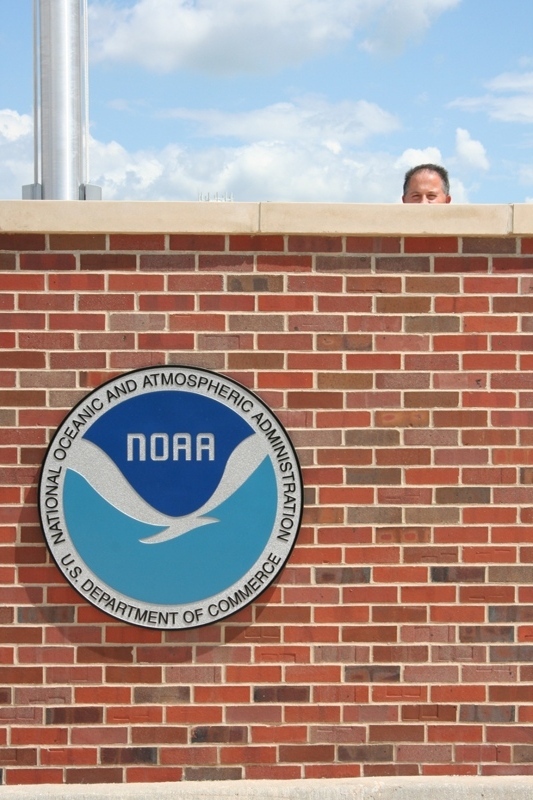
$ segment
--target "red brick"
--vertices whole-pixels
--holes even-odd
[[[518,241],[516,237],[494,237],[485,236],[481,237],[463,237],[462,242],[463,253],[489,253],[493,254],[510,253],[516,253]]]
[[[193,333],[144,333],[138,335],[139,348],[150,350],[192,350],[194,346]],[[114,336],[116,342],[124,342],[123,346],[126,348],[133,348],[133,343],[128,336],[127,342],[124,335],[108,335],[107,345],[100,345],[107,349],[114,349],[113,339],[110,337]]]
[[[488,687],[488,699],[490,703],[508,702],[521,703],[531,703],[533,696],[533,686],[529,685],[518,685],[512,686],[494,685]],[[521,737],[517,740],[525,741],[531,741],[533,734],[529,726],[527,729],[522,729],[522,734],[516,733],[515,735]],[[507,733],[505,740],[509,741],[509,733]]]
[[[50,330],[73,330],[77,331],[96,330],[100,331],[105,329],[106,320],[104,314],[68,314],[49,314],[49,326]]]
[[[516,470],[511,468],[492,468],[488,467],[482,468],[478,467],[476,468],[463,468],[461,472],[462,480],[466,485],[485,484],[511,484],[516,483]]]
[[[169,238],[169,250],[210,251],[217,251],[225,249],[225,241],[226,237],[224,235],[202,234],[172,234]]]
[[[0,327],[8,329],[23,330],[44,330],[45,326],[45,315],[36,313],[12,313],[6,312],[4,313],[0,313]]]
[[[429,351],[430,347],[430,338],[426,335],[415,335],[383,334],[381,335],[376,335],[375,340],[376,350],[385,352],[394,351],[406,352],[404,351]]]
[[[27,407],[42,407],[45,402],[45,397],[43,392],[35,390],[11,390],[0,390],[0,405],[4,407],[18,407],[22,406]]]
[[[8,233],[2,232],[0,235],[0,250],[45,250],[45,237],[43,234],[25,233]]]
[[[211,254],[201,253],[198,257],[198,269],[201,271],[234,271],[249,272],[253,270],[254,266],[254,255],[236,253],[228,254]],[[189,255],[184,258],[188,259]]]
[[[400,237],[387,237],[353,236],[348,236],[346,239],[346,252],[374,253],[400,253]]]
[[[396,642],[398,634],[395,626],[380,625],[380,626],[362,625],[358,627],[344,627],[342,634],[342,642]]]
[[[407,253],[454,253],[458,252],[458,241],[457,237],[449,236],[443,237],[422,236],[418,237],[404,237],[404,252]]]
[[[335,750],[334,745],[322,744],[320,745],[280,745],[279,750],[279,759],[282,763],[295,762],[299,764],[304,763],[329,762],[333,761],[335,757]]]
[[[143,250],[165,250],[165,236],[160,234],[112,234],[110,237],[110,250],[130,250],[134,251]],[[76,249],[88,249],[83,246]],[[94,249],[104,249],[103,247]]]
[[[308,255],[257,255],[257,268],[258,272],[310,272],[312,267],[312,257]]]
[[[434,604],[441,603],[455,602],[456,598],[456,589],[452,586],[428,586],[424,587],[412,586],[402,588],[401,593],[401,600],[405,603],[413,603],[419,605],[426,603]]]
[[[425,737],[425,728],[421,725],[389,725],[385,726],[369,726],[369,742],[376,742],[381,741],[386,742],[423,742]]]
[[[422,410],[415,410],[413,411],[377,411],[375,415],[376,425],[380,427],[406,428],[415,427],[427,427],[429,424],[429,412]]]
[[[432,496],[432,490],[429,488],[421,488],[419,489],[406,487],[398,489],[385,489],[379,488],[377,494],[379,503],[396,505],[401,504],[406,505],[405,514],[405,520],[408,525],[424,525],[437,522],[447,522],[454,521],[454,515],[449,513],[446,509],[434,509],[422,508],[431,504]],[[379,518],[377,522],[393,522],[398,520],[391,519]],[[418,506],[418,508],[413,508],[410,506]]]
[[[174,253],[168,254],[141,254],[139,258],[139,265],[141,270],[166,272],[177,271],[194,271],[196,264],[195,256],[192,254]]]
[[[513,352],[522,350],[529,351],[533,348],[533,336],[527,335],[494,335],[492,338],[492,348],[496,351],[511,351]]]
[[[431,610],[431,622],[441,624],[462,623],[460,622],[475,623],[482,623],[485,618],[485,611],[483,607],[470,605],[471,606],[442,606],[436,607]]]
[[[473,296],[455,297],[443,296],[441,297],[436,297],[434,301],[435,311],[438,313],[454,313],[458,314],[471,313],[481,314],[489,312],[490,308],[489,297],[483,297]]]
[[[375,260],[377,272],[391,272],[396,273],[409,272],[430,272],[430,262],[429,257],[413,256],[407,255],[405,256],[376,256]]]
[[[459,255],[454,257],[436,256],[434,260],[435,268],[436,273],[457,273],[488,272],[489,259],[485,256],[475,256]]]
[[[411,468],[405,470],[405,476],[409,485],[425,485],[427,484],[435,486],[445,485],[446,486],[458,484],[459,474],[459,469],[440,467],[430,467],[428,468]]]
[[[132,254],[112,253],[82,253],[80,256],[80,268],[83,270],[99,270],[112,271],[135,270],[137,265],[137,256]]]
[[[41,762],[43,766],[69,766],[74,763],[80,767],[87,766],[96,765],[98,753],[97,748],[87,748],[63,747],[47,748],[43,747],[41,750]]]
[[[50,250],[66,250],[70,251],[91,250],[106,250],[106,236],[101,234],[50,234],[49,239]]]
[[[461,284],[459,278],[447,276],[424,275],[422,276],[406,276],[405,281],[405,289],[407,293],[419,294],[442,295],[447,294],[451,295],[462,294]]]
[[[366,777],[415,776],[419,774],[419,767],[417,763],[409,764],[392,764],[367,764],[363,765],[363,776]]]
[[[37,369],[42,370],[45,365],[45,353],[33,351],[18,351],[2,353],[1,360],[2,364],[2,368],[11,370],[28,369]]]
[[[487,699],[486,687],[478,685],[451,685],[449,686],[443,685],[441,686],[432,686],[430,692],[432,702],[439,703],[457,703],[463,702],[484,703]]]
[[[319,294],[332,293],[339,293],[343,291],[343,280],[342,276],[316,275],[307,275],[289,274],[287,277],[287,288],[290,293],[304,293],[315,292]],[[270,281],[275,276],[269,276]],[[282,277],[283,276],[278,276],[278,280]],[[275,289],[279,292],[279,288]],[[347,281],[351,280],[348,277]],[[276,286],[279,287],[279,282]]]
[[[14,253],[0,253],[0,271],[12,270],[16,270],[16,257]]]
[[[484,370],[491,372],[500,370],[504,371],[515,370],[518,357],[513,353],[506,354],[504,353],[482,353],[470,354],[466,353],[462,355],[462,362],[464,370]]]
[[[490,508],[463,508],[463,520],[466,524],[481,525],[488,523],[504,524],[516,522],[516,509],[510,508],[499,508],[493,506]]]
[[[135,273],[133,274],[108,274],[107,279],[110,292],[136,292],[163,292],[165,289],[165,279],[163,275],[156,275]],[[173,276],[169,276],[169,290],[170,288],[170,278]],[[86,276],[90,278],[95,276]]]
[[[402,708],[402,721],[447,722],[456,722],[457,716],[457,711],[456,707],[448,705],[416,705],[410,706],[404,705]]]
[[[489,332],[512,333],[518,330],[518,317],[500,317],[491,315],[486,317],[477,316],[473,317],[465,316],[463,319],[463,328],[466,333],[478,333]]]
[[[268,764],[264,766],[260,765],[247,765],[245,768],[245,777],[250,780],[275,779],[286,779],[284,780],[299,779],[301,776],[301,767],[297,765],[293,766]]]
[[[496,272],[505,271],[528,272],[533,269],[533,258],[524,256],[511,256],[507,257],[493,257],[493,268]]]
[[[473,334],[467,335],[446,335],[435,335],[433,339],[433,344],[435,351],[469,352],[472,351],[487,351],[487,337],[483,335],[477,335]]]
[[[327,313],[332,312],[345,313],[353,315],[358,313],[370,315],[372,312],[372,298],[369,296],[364,296],[356,297],[352,295],[339,296],[339,295],[325,295],[317,297],[318,305],[317,309],[319,313]],[[302,296],[302,299],[312,303],[314,300],[313,296]],[[293,306],[297,309],[297,304],[298,296],[291,298]]]
[[[54,310],[71,311],[74,307],[74,297],[64,294],[52,294],[48,293],[38,294],[29,294],[19,296],[18,304],[20,310]]]
[[[341,392],[329,391],[321,392],[297,392],[299,393],[289,392],[288,400],[289,407],[294,408],[342,408],[342,402],[343,398]]]
[[[454,743],[463,742],[474,743],[483,741],[483,730],[482,726],[464,725],[428,725],[428,742],[447,742]]]
[[[341,252],[343,243],[341,237],[332,236],[302,235],[292,235],[288,237],[288,248],[289,252]]]
[[[452,411],[448,410],[444,411],[436,410],[433,413],[434,426],[448,428],[446,427],[468,428],[473,427],[486,428],[488,416],[487,412],[483,410],[469,411],[464,410]]]
[[[315,258],[315,264],[317,272],[345,272],[352,273],[355,271],[370,271],[371,267],[371,260],[370,256],[360,256],[341,254],[343,255],[328,255],[330,256],[318,255]]]
[[[465,276],[464,281],[464,290],[469,293],[494,295],[501,294],[517,294],[519,287],[518,279],[515,277],[506,277],[493,275],[485,277],[479,276],[473,277]],[[527,294],[528,290],[525,286],[523,294]]]
[[[66,292],[77,291],[103,291],[105,286],[105,276],[100,274],[61,273],[56,274],[52,273],[47,276],[48,287],[50,291],[62,291]]]
[[[248,295],[234,295],[225,295],[203,296],[199,298],[200,302],[199,307],[201,311],[231,311],[236,312],[241,311],[250,312],[255,310],[255,298]],[[191,296],[189,305],[185,310],[194,310],[194,297]]]
[[[155,766],[153,767],[145,766],[139,767],[126,767],[126,782],[130,783],[146,783],[169,782],[178,782],[182,780],[183,776],[183,770],[178,767],[169,767]],[[102,777],[100,779],[95,782],[102,782]]]
[[[242,251],[259,252],[263,251],[278,252],[283,252],[284,248],[284,237],[279,235],[254,235],[234,234],[229,237],[229,249],[235,251]],[[208,250],[213,248],[204,248]]]

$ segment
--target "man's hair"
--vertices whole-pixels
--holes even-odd
[[[443,190],[446,195],[449,195],[450,191],[450,184],[448,172],[443,166],[431,163],[416,166],[407,171],[405,175],[403,187],[403,195],[405,196],[407,192],[409,183],[413,176],[420,171],[431,171],[437,173],[441,178]]]

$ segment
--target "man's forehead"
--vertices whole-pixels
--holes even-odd
[[[418,179],[427,180],[433,180],[437,181],[442,185],[442,180],[439,174],[432,170],[427,169],[423,169],[414,173],[410,179],[409,184],[413,181]]]
[[[420,170],[411,177],[406,188],[406,193],[420,192],[421,190],[437,192],[444,192],[444,186],[441,176],[437,173],[431,170]]]

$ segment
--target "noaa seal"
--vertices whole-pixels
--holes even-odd
[[[254,393],[227,377],[201,368],[162,366],[131,371],[100,386],[75,406],[54,434],[44,461],[39,486],[39,507],[43,531],[54,560],[67,580],[86,600],[113,617],[132,624],[159,629],[187,629],[222,620],[255,600],[276,579],[294,547],[301,520],[303,488],[298,458],[286,431],[271,410]]]

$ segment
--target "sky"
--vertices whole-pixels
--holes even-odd
[[[221,198],[237,201],[277,201],[378,203],[401,202],[403,175],[409,167],[426,162],[442,163],[450,171],[452,200],[456,203],[533,203],[533,3],[526,0],[208,0],[89,0],[90,182],[101,186],[104,200],[190,200]],[[33,0],[0,0],[0,199],[20,199],[22,184],[33,183]]]

